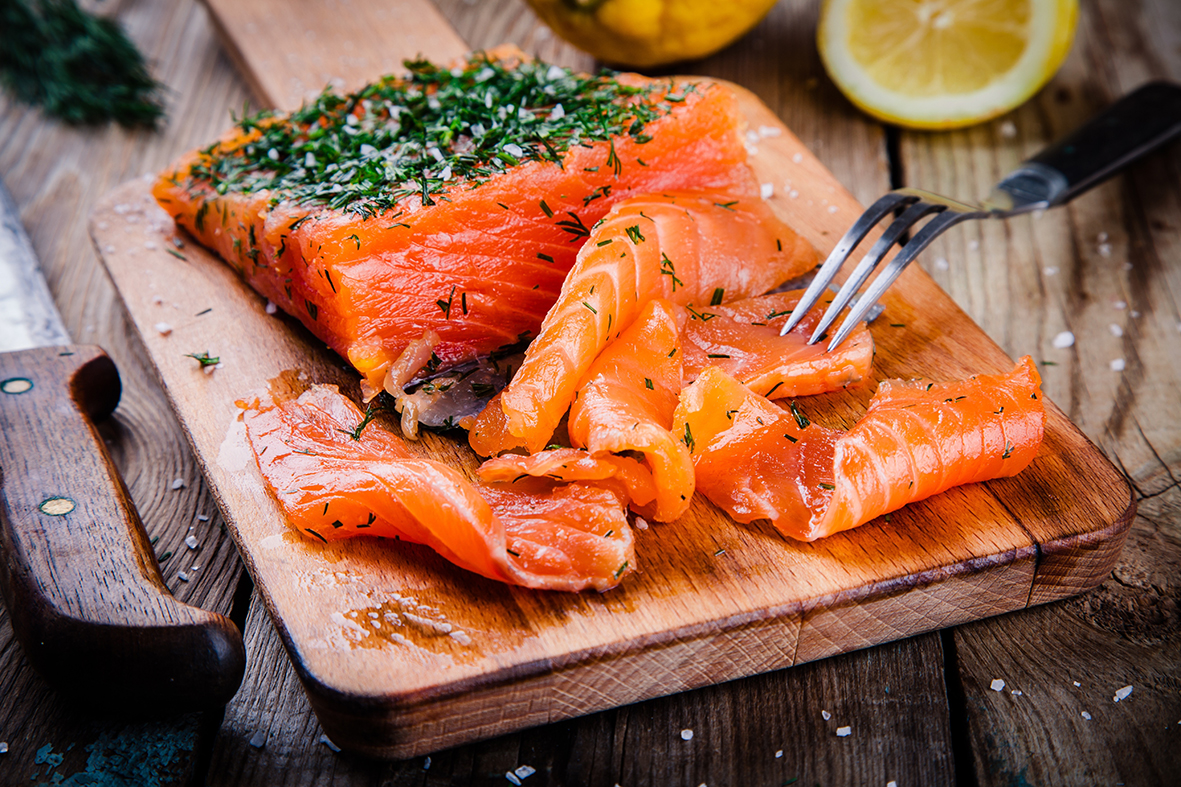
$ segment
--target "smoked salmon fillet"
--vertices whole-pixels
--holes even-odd
[[[741,523],[766,518],[783,534],[807,542],[864,524],[874,518],[962,484],[1015,475],[1035,458],[1044,433],[1045,413],[1040,391],[1040,378],[1030,357],[1023,357],[1008,375],[980,375],[963,381],[946,383],[890,380],[882,382],[863,418],[846,433],[811,423],[795,402],[787,411],[756,394],[717,367],[707,368],[682,394],[673,429],[690,447],[696,469],[698,490]]]
[[[246,117],[216,143],[183,156],[162,174],[152,190],[158,202],[178,223],[237,270],[253,288],[310,329],[363,374],[369,393],[383,389],[390,367],[410,343],[432,331],[438,337],[429,371],[445,368],[535,336],[591,228],[617,203],[637,194],[695,188],[756,195],[742,136],[744,122],[732,91],[715,83],[624,74],[584,76],[511,53],[477,54],[453,69],[414,61],[406,78],[387,77],[348,96],[327,92],[292,114]]]
[[[664,299],[686,307],[696,320],[707,307],[759,294],[816,266],[817,252],[770,211],[752,178],[742,187],[719,190],[668,191],[631,198],[615,206],[593,230],[578,254],[578,258],[515,376],[492,406],[499,406],[502,413],[486,412],[478,418],[476,429],[487,423],[486,436],[502,423],[507,440],[497,445],[482,444],[493,454],[523,445],[531,452],[541,451],[571,403],[578,385],[601,350],[624,331],[651,299]]]
[[[399,438],[375,424],[333,386],[313,386],[298,397],[263,394],[240,403],[250,443],[267,486],[293,528],[306,537],[323,542],[358,536],[379,536],[425,544],[458,566],[495,580],[537,589],[573,591],[613,588],[635,566],[634,541],[623,501],[611,488],[579,483],[560,484],[544,478],[516,484],[474,484],[453,467],[411,455]]]

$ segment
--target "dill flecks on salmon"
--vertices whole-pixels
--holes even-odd
[[[320,543],[360,536],[395,538],[427,545],[457,566],[496,580],[538,589],[576,591],[593,588],[602,591],[617,585],[636,565],[632,532],[619,493],[604,486],[575,483],[560,485],[548,479],[528,479],[516,484],[473,484],[457,470],[442,463],[413,456],[398,437],[369,420],[353,402],[332,386],[313,386],[297,397],[270,392],[239,402],[251,446],[266,484],[292,527],[307,539]]]
[[[1027,355],[1008,374],[975,376],[967,380],[944,383],[892,380],[883,381],[861,420],[846,432],[814,425],[794,403],[786,411],[753,392],[717,367],[709,367],[682,393],[673,430],[691,438],[698,490],[740,523],[767,518],[783,534],[806,542],[852,528],[956,486],[1015,475],[1034,460],[1043,437],[1045,420],[1039,374]]]
[[[409,76],[384,79],[348,96],[329,92],[288,116],[264,114],[242,119],[217,143],[185,155],[161,176],[153,191],[161,206],[192,234],[238,270],[252,287],[295,317],[360,371],[373,391],[384,387],[386,372],[410,342],[434,330],[438,370],[535,335],[591,227],[617,202],[635,194],[690,188],[749,189],[739,110],[731,90],[717,84],[614,74],[583,76],[514,54],[489,53],[450,69],[423,62],[408,63]]]

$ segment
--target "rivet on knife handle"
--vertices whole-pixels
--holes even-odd
[[[138,710],[176,711],[223,706],[239,687],[246,662],[241,633],[226,617],[178,602],[167,590],[140,519],[93,423],[114,411],[121,393],[116,365],[97,347],[51,347],[0,354],[0,581],[15,633],[34,668],[50,683],[75,700]]]

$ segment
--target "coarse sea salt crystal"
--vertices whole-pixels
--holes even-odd
[[[203,514],[198,514],[196,518],[197,518],[198,521],[205,522],[209,521],[209,517]]]
[[[524,153],[523,149],[513,143],[509,143],[503,146],[503,150],[510,155],[516,158],[520,158]]]
[[[0,754],[4,754],[8,752],[8,742],[0,742]]]
[[[162,336],[169,336],[173,330],[172,326],[165,322],[159,322],[154,325],[154,329]]]
[[[277,313],[278,309],[276,305],[272,302],[268,300],[265,307],[265,313],[269,315],[273,315]]]
[[[683,729],[680,734],[681,740],[688,741],[693,739],[694,733],[692,729]]]
[[[557,104],[551,111],[549,115],[549,120],[554,121],[560,120],[564,118],[566,114],[564,108],[561,104]]]
[[[1122,337],[1124,333],[1122,327],[1117,324],[1110,324],[1109,329],[1111,333],[1115,337]]]
[[[193,535],[189,535],[185,538],[184,542],[190,550],[195,550],[199,546],[197,538]]]
[[[1117,358],[1110,362],[1110,368],[1112,371],[1121,372],[1125,370],[1126,364],[1125,359],[1121,358]]]
[[[764,183],[760,185],[760,194],[763,199],[770,199],[774,193],[774,185],[770,183]]]
[[[1081,683],[1077,681],[1073,681],[1073,685],[1076,687],[1081,687]]]
[[[1125,699],[1132,694],[1134,686],[1128,685],[1117,690],[1117,691],[1113,697],[1113,702],[1119,702]]]
[[[935,261],[935,267],[937,270],[944,271],[949,270],[950,265],[948,260],[944,257],[938,257]]]
[[[980,245],[979,240],[974,239],[970,241],[968,246],[970,250],[978,250]]]
[[[340,748],[336,744],[330,740],[326,734],[321,734],[319,738],[318,742],[325,745],[334,752],[339,752]]]
[[[511,771],[505,772],[505,779],[511,783],[515,785],[521,785],[521,780]]]
[[[1120,300],[1118,300],[1113,303],[1113,308],[1119,310],[1123,310],[1127,308],[1127,302]]]
[[[778,759],[783,757],[783,750],[776,750],[775,757]]]
[[[771,137],[776,137],[781,135],[782,131],[778,126],[761,125],[758,129],[759,136],[764,138]]]
[[[514,773],[520,778],[523,779],[527,778],[535,773],[536,771],[532,766],[526,765],[522,765],[515,769]]]
[[[797,153],[793,155],[792,159],[793,163],[800,163],[803,161],[803,157],[802,153],[797,152]]]
[[[1002,137],[1011,139],[1017,137],[1017,126],[1011,121],[1004,121],[1000,127],[1000,132]]]
[[[182,571],[178,573],[178,578],[182,581],[187,583],[187,582],[191,581],[186,572]]]
[[[1098,247],[1098,253],[1103,257],[1110,257],[1112,253],[1112,248],[1111,244],[1107,243],[1101,243]]]
[[[1064,331],[1057,334],[1052,341],[1053,346],[1058,349],[1064,349],[1073,346],[1075,342],[1075,337],[1073,333],[1069,331]]]
[[[789,197],[792,199],[797,199],[799,196],[799,191],[794,189],[789,192]]]
[[[1092,718],[1091,714],[1090,713],[1086,711],[1082,711],[1081,714],[1082,718],[1086,720],[1091,720]]]
[[[893,780],[892,780],[887,783],[887,787],[897,787],[897,782]]]
[[[175,491],[184,488],[185,484],[182,478],[176,478],[171,482],[170,488]]]
[[[1056,266],[1048,266],[1043,269],[1044,275],[1048,277],[1055,276],[1059,272],[1059,268]]]
[[[1005,686],[1004,680],[999,678],[993,680],[990,685],[990,688],[994,691],[999,692],[1003,690]]]
[[[823,719],[827,721],[831,719],[831,714],[826,710],[822,710],[821,714]]]
[[[252,736],[249,741],[249,745],[255,748],[262,748],[265,744],[267,740],[267,734],[265,730],[257,730]]]
[[[827,210],[830,214],[834,214],[838,211],[838,207],[835,205],[832,205],[828,206]]]
[[[647,522],[641,517],[637,516],[635,519],[635,527],[639,530],[643,531],[648,530],[649,526]]]
[[[851,726],[844,726],[842,727],[838,727],[835,734],[839,737],[847,737],[851,735]]]
[[[431,757],[427,756],[424,760],[423,769],[425,770],[429,770],[431,766]]]

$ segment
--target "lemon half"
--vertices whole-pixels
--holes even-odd
[[[1052,77],[1070,50],[1078,15],[1078,0],[826,0],[821,15],[817,43],[827,71],[845,95],[863,110],[886,121],[916,128],[943,129],[971,125],[999,115],[1024,102]]]

